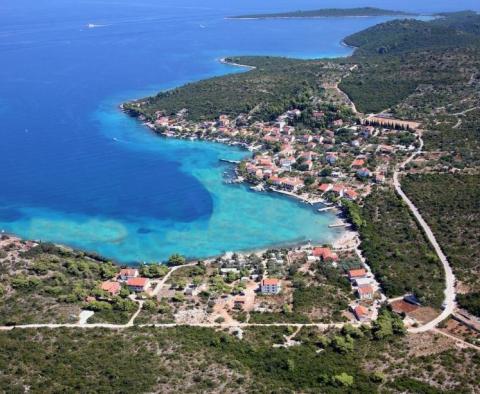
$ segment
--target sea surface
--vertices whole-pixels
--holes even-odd
[[[225,178],[233,168],[218,159],[241,159],[247,152],[213,143],[168,140],[157,137],[139,123],[120,112],[117,107],[123,101],[141,97],[191,81],[244,70],[220,64],[217,59],[227,55],[262,54],[302,57],[347,56],[350,50],[340,44],[346,35],[384,21],[388,18],[337,18],[333,19],[248,21],[228,20],[226,16],[259,11],[284,11],[293,9],[369,5],[425,12],[479,7],[476,2],[408,1],[401,3],[390,1],[303,1],[135,0],[1,0],[0,12],[0,229],[26,238],[63,243],[104,255],[122,262],[159,261],[176,252],[192,257],[206,257],[232,250],[248,250],[307,241],[330,242],[342,233],[327,227],[335,218],[329,213],[320,214],[308,206],[281,196],[252,192],[246,186],[225,184]]]

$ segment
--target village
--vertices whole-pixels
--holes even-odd
[[[113,279],[102,282],[99,286],[103,292],[101,299],[118,296],[123,289],[129,289],[131,299],[149,301],[137,318],[140,322],[192,324],[211,323],[235,325],[235,323],[277,321],[282,322],[317,322],[326,324],[344,322],[368,322],[375,319],[379,308],[386,299],[368,266],[363,263],[354,250],[335,250],[326,245],[314,246],[309,244],[291,249],[277,249],[251,254],[228,253],[218,258],[171,267],[167,270],[155,270],[151,276],[150,265],[144,265],[137,268],[122,268]],[[88,299],[85,305],[87,310],[92,299]],[[151,277],[141,276],[146,273]]]
[[[252,151],[252,157],[237,164],[236,171],[237,177],[233,182],[249,182],[253,190],[262,191],[266,190],[288,194],[310,203],[327,202],[339,203],[342,198],[354,201],[362,198],[370,193],[373,185],[381,185],[388,181],[398,163],[416,149],[418,143],[416,133],[419,123],[398,120],[387,114],[365,116],[352,112],[349,108],[330,105],[319,105],[301,110],[297,108],[290,109],[272,121],[260,121],[243,114],[234,118],[221,114],[216,121],[191,122],[187,118],[188,111],[184,109],[169,117],[162,112],[156,111],[154,121],[147,121],[141,114],[140,118],[150,128],[165,137],[195,140],[199,139],[240,146]]]

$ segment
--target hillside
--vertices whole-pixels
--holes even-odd
[[[273,119],[289,107],[309,101],[310,97],[322,93],[322,83],[338,79],[338,75],[346,68],[339,65],[321,61],[308,61],[284,58],[266,57],[237,57],[225,59],[229,62],[247,65],[255,68],[247,72],[227,75],[208,79],[188,84],[165,92],[161,92],[155,96],[129,103],[124,104],[124,108],[137,115],[143,115],[148,119],[154,119],[155,112],[161,111],[168,115],[175,114],[184,108],[188,109],[187,118],[192,121],[213,120],[221,114],[232,116],[237,116],[243,113],[251,115],[254,119],[267,120]]]

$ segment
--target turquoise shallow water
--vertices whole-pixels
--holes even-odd
[[[23,219],[15,221],[16,232],[29,234],[30,238],[50,240],[76,246],[124,261],[153,261],[165,258],[171,254],[179,251],[187,256],[207,257],[231,250],[250,250],[279,244],[303,242],[309,239],[325,242],[333,241],[342,231],[327,228],[335,216],[328,214],[317,214],[315,210],[289,198],[269,193],[258,193],[250,191],[247,186],[225,184],[225,172],[231,171],[231,165],[220,163],[219,158],[237,160],[247,156],[249,152],[215,143],[197,142],[160,138],[152,134],[147,128],[120,112],[115,105],[118,101],[118,97],[106,102],[92,115],[99,124],[104,137],[125,149],[134,150],[137,154],[158,155],[164,160],[175,162],[181,160],[180,171],[192,175],[207,189],[213,205],[212,214],[197,218],[193,221],[160,220],[147,216],[120,220],[108,217],[71,214],[51,210],[30,208],[23,210]],[[157,197],[163,202],[166,196]],[[152,168],[153,172],[163,170]]]
[[[153,135],[145,127],[118,111],[118,103],[187,82],[241,70],[217,63],[220,57],[229,55],[262,54],[304,57],[345,56],[351,51],[340,44],[345,36],[388,19],[384,18],[346,18],[303,20],[239,21],[226,20],[224,16],[261,11],[289,10],[292,3],[285,0],[258,2],[251,0],[208,0],[200,3],[196,0],[144,0],[137,2],[122,0],[77,0],[73,2],[62,0],[3,0],[0,5],[0,209],[0,229],[28,238],[62,243],[97,252],[122,262],[163,260],[176,251],[188,256],[205,257],[232,250],[254,249],[306,241],[330,242],[341,233],[328,227],[334,218],[284,197],[251,192],[246,186],[224,184],[223,175],[232,168],[219,162],[219,158],[239,159],[248,153],[236,149],[211,143],[165,140]],[[409,0],[404,2],[405,9],[424,11],[471,7],[468,0],[453,3],[444,1],[416,2]],[[329,1],[321,6],[361,6],[357,1]],[[313,0],[295,1],[295,8],[315,8],[319,5]],[[397,2],[373,0],[367,4],[398,9]]]
[[[49,239],[91,250],[124,261],[157,261],[179,251],[187,256],[206,257],[232,250],[251,250],[276,245],[303,242],[309,239],[325,242],[333,241],[342,231],[329,229],[327,225],[335,219],[332,214],[317,214],[314,209],[292,199],[274,194],[251,192],[247,186],[226,184],[225,178],[232,169],[231,165],[220,163],[219,158],[238,160],[250,154],[246,151],[214,143],[166,139],[155,136],[147,128],[120,112],[116,107],[120,97],[116,97],[103,103],[93,116],[105,138],[125,149],[132,150],[138,154],[157,155],[163,160],[175,162],[181,160],[180,171],[192,175],[207,189],[213,205],[212,214],[192,221],[164,220],[138,216],[127,221],[98,216],[94,218],[84,215],[59,213],[54,211],[29,209],[22,220],[16,222],[16,230],[21,233],[27,233],[34,239]],[[158,199],[164,202],[164,195]],[[153,172],[162,170],[153,168]]]

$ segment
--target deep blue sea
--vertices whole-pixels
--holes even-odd
[[[269,194],[252,192],[245,186],[224,184],[224,173],[232,169],[219,162],[219,158],[238,159],[247,154],[242,151],[212,143],[166,140],[153,135],[144,127],[117,110],[121,102],[210,76],[243,70],[219,64],[218,59],[225,55],[264,54],[304,57],[345,56],[350,51],[339,43],[347,35],[385,20],[381,18],[354,18],[299,20],[241,21],[227,20],[226,16],[249,12],[366,5],[426,12],[480,7],[477,1],[361,1],[147,0],[1,0],[0,8],[0,229],[28,238],[63,243],[102,254],[122,262],[162,260],[176,251],[188,256],[205,257],[231,250],[253,249],[308,240],[331,242],[340,232],[327,228],[334,218],[291,200]]]

